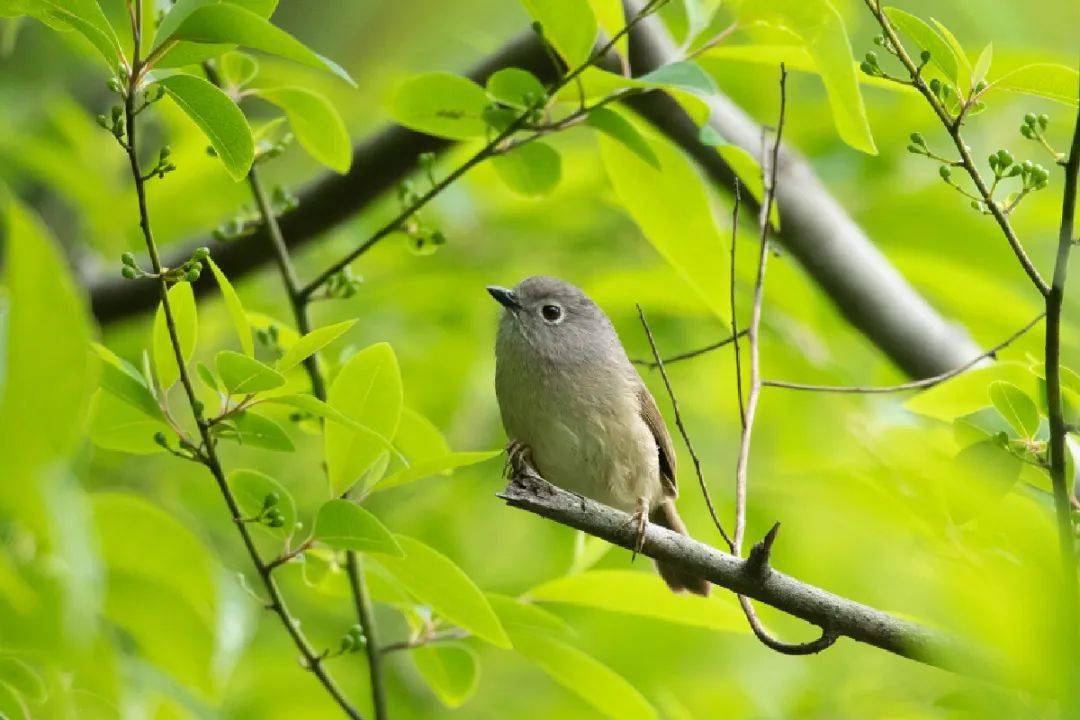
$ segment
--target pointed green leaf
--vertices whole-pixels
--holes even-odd
[[[512,635],[516,632],[523,631],[566,637],[572,635],[573,631],[563,619],[536,604],[521,601],[515,598],[494,593],[488,593],[487,598],[507,632]]]
[[[272,506],[282,513],[283,525],[279,528],[271,528],[267,525],[262,525],[273,532],[283,535],[289,535],[294,532],[297,519],[297,512],[295,502],[292,496],[281,483],[269,476],[255,470],[241,469],[228,474],[228,483],[244,516],[250,518],[259,517],[264,510],[267,497],[272,494],[277,496],[277,501]]]
[[[967,415],[987,406],[987,388],[995,381],[1006,381],[1023,389],[1035,390],[1035,378],[1023,364],[1015,362],[998,362],[990,366],[971,370],[940,384],[921,392],[906,402],[904,406],[911,412],[950,422],[961,416]]]
[[[314,538],[330,547],[337,549],[376,553],[398,557],[404,557],[404,552],[396,539],[374,515],[353,501],[341,499],[333,499],[322,505],[317,514],[314,527]]]
[[[258,73],[259,69],[258,61],[251,54],[236,51],[227,53],[221,57],[219,64],[222,76],[229,85],[236,87],[244,87],[254,80]]]
[[[132,366],[107,348],[97,343],[91,343],[91,347],[103,361],[102,367],[101,386],[106,390],[153,419],[164,421],[164,416],[158,403],[146,385],[144,380]]]
[[[283,429],[274,422],[249,410],[230,418],[230,424],[231,430],[226,431],[224,436],[234,440],[242,445],[275,451],[291,452],[295,449],[293,443]]]
[[[438,643],[421,646],[413,649],[411,655],[418,670],[442,704],[450,708],[460,707],[475,693],[479,680],[479,665],[475,652],[467,646],[460,643]]]
[[[175,31],[159,41],[163,44],[167,41],[187,41],[197,43],[222,44],[232,44],[259,50],[317,68],[329,71],[355,87],[355,82],[339,65],[313,52],[292,36],[250,10],[231,3],[222,3],[196,8],[180,22]]]
[[[677,61],[663,66],[639,78],[639,81],[663,88],[679,89],[699,95],[706,96],[716,94],[718,89],[714,80],[694,62],[686,61]]]
[[[620,34],[626,26],[624,8],[622,0],[588,0],[589,4],[592,9],[598,25],[608,40]],[[628,57],[629,33],[623,33],[612,49],[622,57]],[[709,0],[718,2],[720,0]]]
[[[195,352],[198,330],[196,303],[191,285],[185,282],[180,282],[173,285],[168,292],[168,298],[183,359],[186,364]],[[155,370],[159,385],[166,390],[173,385],[179,377],[179,370],[174,349],[163,309],[160,303],[154,319],[151,344]]]
[[[397,431],[393,439],[394,445],[410,462],[421,459],[441,456],[451,452],[451,448],[442,433],[427,417],[408,407],[404,407]]]
[[[993,43],[988,43],[978,57],[972,72],[972,81],[973,85],[985,80],[990,70],[993,57]]]
[[[351,328],[357,321],[350,320],[318,328],[300,337],[275,364],[279,372],[285,373],[298,365],[308,357],[319,351]]]
[[[560,641],[544,635],[527,632],[515,632],[513,638],[515,651],[536,663],[555,681],[605,715],[615,720],[657,720],[657,712],[633,685],[609,668],[587,654]]]
[[[378,562],[388,571],[415,597],[446,619],[494,645],[506,648],[510,647],[510,641],[486,597],[455,563],[434,549],[411,537],[396,535],[397,541],[406,554],[402,558],[379,557]]]
[[[950,45],[928,24],[918,17],[898,8],[888,7],[883,11],[894,26],[913,40],[923,50],[930,52],[930,62],[938,67],[949,82],[955,85],[959,83],[959,71],[956,54]]]
[[[352,162],[352,146],[345,124],[336,110],[324,96],[301,88],[257,89],[254,93],[281,108],[286,114],[300,144],[313,158],[340,174],[347,172]]]
[[[1080,70],[1063,65],[1043,63],[1022,66],[1002,76],[990,83],[990,88],[1046,98],[1075,107],[1078,105],[1078,88],[1080,88]]]
[[[254,143],[250,128],[244,115],[231,98],[213,84],[191,75],[178,74],[163,78],[158,81],[168,94],[204,133],[234,180],[243,179],[250,169],[254,158]]]
[[[541,82],[529,71],[514,67],[508,67],[497,71],[488,78],[486,85],[487,91],[491,98],[502,104],[516,109],[523,110],[543,101],[547,96],[546,90]]]
[[[472,80],[450,73],[436,72],[419,75],[408,79],[399,87],[391,103],[390,111],[395,121],[404,126],[422,132],[454,140],[465,140],[476,137],[484,137],[487,131],[487,124],[483,117],[489,101],[484,90]]]
[[[599,138],[601,157],[618,200],[652,245],[719,318],[727,318],[728,302],[726,286],[715,279],[729,276],[727,253],[716,251],[727,243],[716,224],[706,183],[690,159],[669,142],[656,136],[643,133],[660,163],[660,169],[654,168],[619,142],[605,136]]]
[[[966,93],[971,88],[972,80],[972,67],[962,47],[951,31],[938,20],[931,18],[931,22],[952,50],[958,64],[958,72],[957,76],[958,88],[962,93]]]
[[[100,448],[133,454],[154,454],[164,452],[163,448],[154,441],[154,435],[160,432],[168,436],[173,433],[163,420],[154,419],[134,406],[122,400],[115,394],[100,389],[93,395],[90,406],[90,421],[88,431],[91,442]]]
[[[737,603],[729,596],[706,597],[672,593],[658,576],[651,573],[622,570],[592,570],[560,577],[540,585],[526,594],[530,599],[541,602],[565,603],[605,610],[654,618],[671,622],[727,632],[745,632],[747,626]]]
[[[575,68],[583,64],[590,57],[595,45],[598,33],[598,27],[595,15],[587,0],[522,0],[523,5],[531,17],[540,24],[545,38],[558,52],[570,68]]]
[[[522,195],[529,197],[545,195],[553,190],[561,178],[561,156],[553,147],[540,141],[532,141],[515,148],[506,153],[494,156],[491,161],[496,172],[509,188]]]
[[[237,293],[228,279],[212,259],[208,257],[205,261],[209,266],[216,280],[237,334],[243,353],[249,356],[254,356],[254,346],[249,322],[245,311]]]
[[[331,385],[328,394],[328,402],[334,409],[383,438],[392,438],[396,432],[402,411],[403,393],[399,368],[392,348],[387,343],[380,343],[362,350],[345,363]],[[331,490],[335,497],[344,495],[386,451],[385,444],[370,436],[336,424],[329,424],[325,429],[325,453]],[[365,490],[370,478],[365,478]]]
[[[96,0],[22,0],[22,11],[53,27],[64,27],[75,31],[87,39],[103,57],[114,72],[118,70],[122,54],[117,36],[107,18]]]
[[[490,451],[464,452],[450,452],[440,456],[421,459],[411,463],[409,466],[377,483],[374,490],[384,490],[438,474],[449,475],[453,470],[485,461],[502,454],[502,450],[492,450]]]
[[[218,382],[211,369],[201,362],[196,363],[196,372],[206,387],[215,392],[219,392],[220,387]]]
[[[607,108],[601,107],[590,111],[585,124],[596,129],[621,143],[632,152],[655,169],[659,169],[659,161],[648,142],[641,134],[633,124],[620,114]]]
[[[272,390],[285,384],[285,379],[282,374],[249,356],[226,350],[218,353],[215,359],[216,369],[230,395],[243,395]]]
[[[1014,384],[1003,381],[997,381],[990,384],[988,392],[990,400],[999,413],[1005,418],[1021,437],[1033,438],[1038,430],[1040,422],[1038,409],[1034,400],[1026,393]]]

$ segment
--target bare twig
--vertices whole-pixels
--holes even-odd
[[[380,648],[380,652],[384,654],[426,646],[435,643],[465,639],[471,636],[471,632],[458,628],[437,632],[433,632],[406,640],[385,644]]]
[[[640,305],[636,305],[640,321],[643,327],[651,349],[656,365],[660,372],[666,389],[672,404],[676,424],[691,457],[695,468],[695,472],[709,512],[715,526],[729,549],[734,553],[734,543],[724,528],[715,509],[702,469],[700,460],[696,452],[683,422],[677,397],[671,384],[655,342],[654,337],[643,310]]]
[[[845,386],[819,385],[773,380],[762,380],[762,386],[792,390],[831,393],[864,394],[882,394],[900,392],[931,387],[957,376],[974,367],[985,360],[994,358],[998,352],[1010,345],[1038,324],[1046,315],[1045,311],[1040,313],[1013,334],[970,361],[956,368],[934,376],[904,383],[886,386]]]
[[[744,329],[733,335],[711,344],[695,350],[675,355],[662,359],[662,363],[667,365],[695,358],[699,356],[721,348],[733,343],[737,337],[746,337],[747,331]],[[631,360],[633,364],[651,369],[658,369],[659,363],[655,358],[652,360],[635,358]]]
[[[227,505],[233,524],[238,528],[246,549],[269,596],[268,608],[276,614],[303,658],[305,665],[317,678],[345,714],[353,720],[362,720],[362,716],[349,702],[323,666],[322,659],[315,651],[300,628],[299,623],[289,610],[272,574],[273,566],[261,557],[226,478],[209,425],[203,414],[188,372],[168,294],[168,284],[162,273],[162,265],[153,234],[138,154],[135,96],[142,66],[140,58],[142,9],[142,0],[135,0],[132,21],[133,42],[132,69],[125,97],[126,150],[135,187],[140,217],[140,225],[153,270],[157,277],[158,293],[181,383],[203,445],[202,461],[212,474]]]
[[[729,281],[729,291],[732,337],[734,344],[735,379],[740,426],[741,430],[745,432],[746,424],[746,413],[742,380],[741,350],[739,341],[740,335],[738,324],[736,294],[736,255],[738,224],[741,201],[740,181],[736,178],[734,185],[734,202],[732,214],[732,224],[730,254]],[[741,334],[745,334],[749,331],[745,330]]]
[[[764,284],[769,248],[770,214],[774,203],[779,155],[785,120],[787,71],[782,63],[780,69],[780,103],[779,116],[769,161],[762,163],[765,194],[759,213],[760,244],[748,336],[749,352],[749,385],[745,408],[741,410],[743,420],[740,447],[736,467],[736,509],[733,554],[740,555],[745,533],[749,458],[752,433],[761,390],[760,353],[759,337],[764,293]],[[749,598],[739,595],[739,601],[753,633],[766,646],[778,652],[791,655],[800,655],[820,652],[833,644],[838,637],[829,626],[822,625],[822,634],[817,640],[807,643],[792,644],[781,641],[770,634],[758,618]]]

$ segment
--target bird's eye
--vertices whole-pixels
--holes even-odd
[[[546,304],[541,309],[541,314],[545,321],[552,323],[559,321],[562,316],[562,309],[560,306],[552,304]]]

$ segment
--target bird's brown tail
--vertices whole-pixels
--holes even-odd
[[[656,561],[655,564],[660,575],[669,587],[676,592],[685,591],[708,597],[710,585],[705,579],[689,574],[667,563]],[[673,500],[669,499],[662,502],[653,509],[649,518],[651,522],[683,535],[688,535],[687,530],[677,511]]]

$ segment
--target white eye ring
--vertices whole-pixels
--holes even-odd
[[[542,305],[539,312],[543,320],[549,324],[556,324],[561,323],[564,318],[564,312],[562,306],[557,303],[549,302]]]

